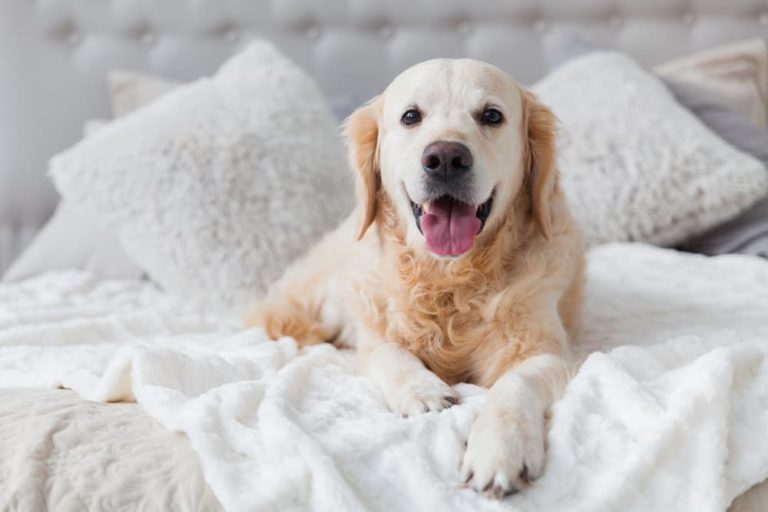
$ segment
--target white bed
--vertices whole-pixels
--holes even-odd
[[[590,253],[585,328],[577,346],[586,354],[597,348],[609,352],[590,356],[554,410],[547,473],[531,490],[497,505],[460,486],[456,468],[467,431],[485,393],[476,386],[459,386],[465,403],[442,412],[406,419],[391,414],[375,387],[356,373],[349,355],[325,345],[297,353],[293,340],[267,341],[259,330],[239,331],[228,319],[205,316],[169,299],[146,281],[98,281],[84,272],[62,272],[0,287],[0,387],[28,387],[36,390],[2,392],[0,451],[0,501],[15,510],[37,510],[43,501],[55,510],[215,510],[221,502],[227,510],[672,510],[722,510],[738,495],[768,477],[768,447],[762,442],[768,419],[768,262],[746,256],[708,258],[639,245],[603,245]],[[139,404],[95,404],[86,400],[137,400]],[[757,500],[754,492],[733,505],[736,511],[750,499]]]

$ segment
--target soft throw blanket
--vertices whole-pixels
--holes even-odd
[[[484,399],[483,389],[461,384],[462,404],[442,412],[403,419],[389,412],[376,387],[356,373],[351,355],[323,345],[299,351],[292,340],[267,341],[260,330],[240,331],[221,319],[206,317],[168,299],[149,285],[133,282],[98,282],[84,273],[61,273],[0,287],[0,387],[68,387],[93,400],[135,399],[166,427],[186,433],[200,457],[206,479],[226,510],[382,510],[583,510],[592,512],[606,510],[724,510],[733,498],[768,475],[768,263],[745,255],[709,259],[638,245],[611,245],[590,252],[584,330],[577,345],[587,359],[553,410],[546,474],[527,491],[500,502],[489,501],[460,486],[457,469],[469,428]]]

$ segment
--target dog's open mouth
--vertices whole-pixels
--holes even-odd
[[[458,256],[467,252],[471,247],[476,236],[482,231],[491,211],[494,193],[481,205],[472,205],[464,203],[448,195],[444,195],[420,205],[410,201],[415,220],[418,228],[424,234],[428,248],[435,254],[441,256]]]

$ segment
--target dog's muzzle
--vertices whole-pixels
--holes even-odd
[[[466,253],[472,246],[476,237],[482,230],[490,214],[493,202],[493,191],[484,202],[479,204],[474,201],[473,160],[471,152],[465,145],[457,142],[438,141],[431,144],[425,148],[422,158],[422,166],[426,175],[424,179],[424,191],[427,199],[422,204],[418,204],[409,199],[416,224],[419,230],[425,237],[427,246],[431,252],[438,256],[456,257]]]

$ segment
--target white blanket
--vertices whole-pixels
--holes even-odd
[[[145,284],[129,282],[99,283],[85,273],[68,272],[0,286],[0,387],[70,387],[94,401],[134,398],[165,426],[186,433],[201,459],[206,479],[226,510],[351,510],[528,510],[723,511],[735,496],[768,477],[768,262],[741,255],[711,259],[638,245],[611,245],[595,249],[590,253],[584,330],[578,345],[582,351],[605,350],[589,356],[553,411],[546,474],[525,492],[500,502],[489,501],[460,486],[457,469],[470,425],[482,404],[485,392],[476,386],[458,385],[464,403],[445,411],[404,419],[389,412],[375,385],[355,373],[352,356],[325,345],[298,352],[292,339],[268,342],[259,329],[238,332],[229,322],[195,313]]]

